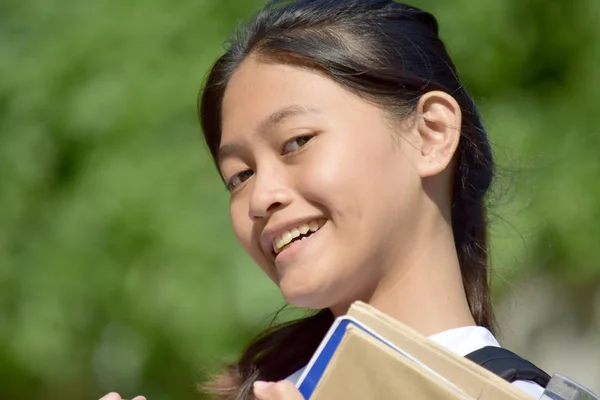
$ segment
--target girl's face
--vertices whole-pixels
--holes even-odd
[[[368,298],[379,282],[411,250],[412,231],[419,222],[418,216],[423,193],[421,179],[412,162],[417,150],[410,142],[412,127],[386,118],[382,109],[349,92],[329,78],[312,71],[287,65],[262,63],[252,56],[244,61],[231,78],[224,96],[222,112],[222,136],[219,161],[221,172],[231,191],[230,215],[236,237],[251,257],[280,288],[287,301],[295,306],[310,308],[344,307],[354,300]]]

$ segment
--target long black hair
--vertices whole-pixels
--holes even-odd
[[[199,99],[199,114],[205,139],[215,162],[221,138],[221,107],[224,93],[231,76],[243,60],[251,54],[268,63],[283,63],[313,70],[324,74],[348,90],[374,102],[399,119],[413,114],[420,98],[427,91],[440,90],[453,96],[460,105],[463,117],[456,157],[452,198],[452,227],[465,291],[472,315],[478,325],[493,329],[493,316],[488,283],[488,252],[485,196],[493,180],[494,166],[490,145],[473,100],[460,81],[456,70],[438,33],[438,23],[431,14],[410,6],[389,0],[300,0],[294,1],[274,0],[265,6],[249,24],[240,28],[231,41],[228,50],[213,65]],[[245,399],[250,397],[252,382],[256,379],[275,381],[282,379],[306,364],[333,320],[330,310],[322,310],[309,317],[271,328],[251,343],[238,361],[209,385],[210,391],[220,399]]]

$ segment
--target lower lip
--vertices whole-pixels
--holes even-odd
[[[315,232],[311,235],[301,240],[297,241],[293,243],[275,256],[275,265],[280,266],[285,265],[290,263],[294,260],[313,243],[327,224],[326,222],[320,229]]]

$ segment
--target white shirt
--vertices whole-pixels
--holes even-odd
[[[430,336],[429,338],[440,345],[461,356],[462,357],[481,348],[488,346],[500,347],[499,343],[489,330],[483,327],[475,326],[468,326],[449,330]],[[539,399],[544,391],[542,387],[533,382],[527,381],[516,381],[511,384],[538,399]],[[300,377],[304,369],[303,368],[286,378],[295,383]]]

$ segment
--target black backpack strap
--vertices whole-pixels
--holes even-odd
[[[519,380],[532,381],[545,388],[550,380],[550,376],[532,363],[520,357],[514,353],[506,349],[492,346],[487,346],[466,355],[466,358],[485,368],[509,382],[513,382]]]

